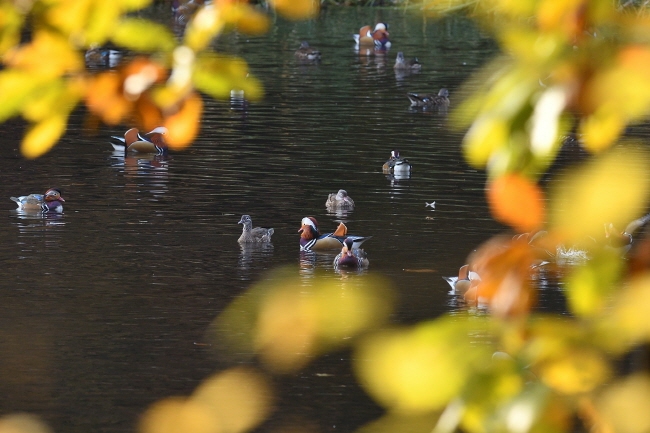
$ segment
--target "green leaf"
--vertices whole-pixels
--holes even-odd
[[[137,51],[172,51],[176,44],[176,40],[174,36],[165,26],[145,20],[135,19],[125,19],[119,23],[113,33],[112,40],[119,45]]]

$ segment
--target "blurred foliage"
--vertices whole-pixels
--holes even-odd
[[[628,257],[604,238],[603,224],[621,227],[647,210],[649,193],[648,152],[643,146],[619,140],[627,124],[644,119],[650,106],[650,18],[643,7],[606,0],[489,0],[423,0],[426,12],[467,11],[493,33],[505,52],[476,75],[467,99],[452,116],[457,124],[468,128],[464,148],[469,163],[488,170],[487,199],[495,217],[521,234],[489,239],[468,257],[469,266],[482,280],[465,299],[488,310],[489,315],[462,311],[410,326],[388,326],[394,296],[385,281],[368,275],[331,280],[318,275],[303,279],[290,270],[274,272],[241,296],[216,318],[208,334],[214,345],[231,350],[233,363],[257,363],[258,368],[232,368],[207,379],[190,397],[172,397],[153,404],[140,421],[140,432],[246,432],[258,426],[274,408],[269,376],[291,375],[325,352],[350,347],[354,354],[353,366],[360,384],[387,411],[385,416],[361,428],[362,433],[406,430],[416,432],[540,432],[577,431],[640,433],[650,429],[650,373],[647,366],[627,376],[616,363],[650,342],[650,238],[641,237]],[[210,40],[230,27],[253,33],[266,30],[267,18],[244,2],[219,1],[198,11],[188,24],[180,43],[164,28],[123,14],[145,6],[147,1],[51,0],[2,3],[0,50],[5,68],[0,74],[0,89],[6,101],[0,109],[0,121],[19,114],[34,124],[23,142],[23,153],[32,158],[47,150],[65,129],[67,114],[83,99],[93,113],[109,124],[135,117],[145,125],[167,124],[174,144],[181,147],[192,140],[202,104],[196,90],[221,98],[236,86],[252,97],[262,95],[258,82],[248,77],[245,62],[210,52]],[[537,298],[535,279],[540,265],[571,248],[585,250],[589,260],[562,271],[570,316],[534,314]],[[133,58],[118,70],[91,75],[84,70],[81,50],[107,41],[150,54]],[[575,131],[582,146],[594,155],[587,163],[558,175],[547,195],[536,182],[554,160],[567,133]],[[0,432],[41,432],[49,429],[30,416],[12,415],[0,419]],[[298,3],[275,0],[272,5],[293,19],[311,15],[317,11],[313,2]],[[29,42],[18,44],[25,20],[34,24]]]
[[[211,47],[211,42],[221,34],[232,29],[253,35],[263,33],[269,28],[269,20],[265,13],[245,1],[231,0],[218,0],[176,19],[187,22],[179,39],[165,26],[132,15],[150,4],[152,0],[5,0],[0,3],[0,58],[3,68],[0,72],[0,93],[4,97],[0,111],[0,122],[20,115],[31,124],[22,142],[21,151],[26,158],[36,158],[51,149],[65,131],[70,113],[80,102],[84,102],[92,115],[109,124],[128,123],[149,131],[158,126],[166,126],[169,132],[166,140],[172,148],[182,148],[190,144],[198,133],[203,104],[199,92],[217,98],[227,98],[232,89],[243,90],[249,100],[259,99],[263,92],[261,83],[249,74],[247,64],[242,59],[216,54]],[[86,69],[84,56],[87,50],[108,45],[138,54],[123,61],[117,70],[94,73]],[[274,1],[270,3],[277,12],[290,19],[309,18],[318,12],[319,3],[315,0]]]

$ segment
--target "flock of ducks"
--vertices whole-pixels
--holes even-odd
[[[333,232],[321,234],[317,220],[310,216],[302,219],[299,231],[300,237],[299,243],[300,251],[316,251],[340,250],[333,263],[335,269],[345,268],[364,269],[368,267],[369,261],[364,250],[360,248],[361,244],[373,236],[361,236],[348,234],[348,227],[341,222]],[[239,222],[243,227],[242,234],[238,240],[239,244],[256,243],[270,243],[274,228],[253,227],[250,215],[243,215]],[[327,210],[354,210],[354,200],[342,189],[335,193],[330,193],[325,203]],[[390,157],[383,166],[383,173],[411,173],[411,164],[406,160],[400,157],[399,151],[393,150]]]
[[[362,26],[358,33],[352,35],[355,42],[355,49],[373,49],[377,53],[385,53],[392,45],[389,37],[388,24],[381,22],[375,25],[374,29],[368,25]],[[428,94],[408,93],[407,96],[411,103],[411,107],[433,108],[444,109],[448,108],[450,103],[448,89],[443,88],[436,94]],[[307,41],[303,41],[300,46],[295,52],[295,56],[299,61],[315,63],[321,60],[321,52],[310,46]],[[407,59],[401,51],[397,53],[394,70],[404,72],[417,72],[421,70],[422,66],[417,58]]]

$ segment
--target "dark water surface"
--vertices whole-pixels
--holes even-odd
[[[393,321],[408,324],[459,308],[441,277],[454,274],[473,248],[504,228],[491,220],[483,196],[485,174],[468,167],[459,151],[463,133],[449,130],[445,113],[410,111],[406,91],[434,92],[449,87],[452,104],[457,103],[460,84],[496,52],[494,43],[463,19],[428,20],[399,10],[349,8],[324,11],[318,20],[291,24],[278,19],[262,39],[229,34],[218,41],[219,50],[245,57],[266,88],[265,101],[251,104],[246,112],[232,110],[228,102],[207,100],[201,133],[192,148],[167,159],[113,156],[107,137],[123,133],[127,126],[105,127],[95,136],[84,129],[84,113],[77,113],[61,143],[49,154],[33,162],[22,159],[17,148],[24,128],[15,122],[0,126],[1,192],[4,214],[0,254],[5,274],[0,283],[0,412],[29,411],[40,415],[58,432],[133,432],[138,415],[152,402],[171,395],[187,395],[209,374],[222,367],[200,344],[207,326],[222,309],[270,269],[286,265],[300,271],[297,230],[304,215],[317,217],[323,232],[331,231],[342,218],[352,234],[374,236],[364,245],[370,260],[369,274],[378,273],[391,279],[399,298]],[[321,431],[351,431],[381,413],[351,380],[348,352],[328,355],[299,375],[283,379],[280,405],[288,413],[312,420]],[[66,198],[65,213],[61,218],[28,218],[16,212],[9,196],[44,192],[49,186],[61,187]],[[351,35],[362,25],[382,20],[389,23],[394,46],[387,56],[360,57],[354,50]],[[275,228],[272,248],[243,251],[237,242],[241,214],[251,214],[254,224]],[[380,168],[392,149],[397,149],[415,165],[412,179],[396,181],[383,175]],[[358,207],[343,218],[328,214],[324,204],[328,194],[345,188]],[[406,76],[396,75],[392,67],[397,51],[420,58],[423,73]],[[318,65],[299,65],[292,54],[303,39],[320,49],[324,60]],[[319,255],[315,264],[328,278],[339,279],[331,264],[332,254]],[[408,272],[404,269],[429,269],[427,273]],[[424,204],[436,200],[435,212]]]

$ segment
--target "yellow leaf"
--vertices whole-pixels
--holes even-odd
[[[155,403],[147,409],[139,423],[138,430],[139,433],[183,433],[187,432],[198,433],[221,433],[220,425],[220,421],[213,412],[210,407],[200,402],[177,397],[163,399]]]
[[[606,389],[597,402],[598,409],[609,429],[604,428],[599,431],[613,431],[619,433],[644,433],[650,431],[650,397],[650,378],[647,374],[637,373],[615,383]]]
[[[618,289],[616,284],[622,271],[621,255],[616,250],[600,249],[594,257],[582,266],[572,269],[566,280],[566,289],[567,299],[571,309],[576,315],[587,317],[600,313],[608,305],[611,294]]]
[[[468,337],[475,330],[470,330],[468,323],[447,317],[429,323],[423,323],[412,329],[402,330],[392,330],[374,334],[361,342],[355,352],[355,370],[360,383],[377,402],[395,413],[406,414],[424,413],[442,408],[461,391],[476,368],[492,359],[490,346],[472,345]]]
[[[138,51],[154,51],[158,50],[167,51],[171,51],[176,45],[176,41],[174,36],[166,26],[145,20],[132,18],[126,18],[117,24],[112,35],[112,39],[115,43],[124,47]]]
[[[610,147],[618,139],[624,128],[627,120],[621,116],[620,112],[615,110],[612,104],[606,103],[598,108],[596,112],[581,120],[579,131],[583,145],[588,150],[594,153],[600,152]]]
[[[292,20],[308,19],[313,18],[318,14],[320,2],[316,0],[272,0],[270,3],[277,11],[285,17]]]
[[[32,94],[37,88],[43,85],[43,81],[17,70],[12,69],[8,69],[0,72],[0,95],[2,95],[2,104],[0,104],[0,122],[18,114],[22,110],[24,105],[29,101]]]
[[[271,409],[272,391],[266,377],[252,370],[240,367],[231,369],[214,375],[203,381],[193,394],[190,400],[199,402],[209,407],[211,411],[220,421],[220,431],[224,433],[242,433],[253,429],[266,418]]]
[[[226,24],[222,13],[220,13],[220,7],[204,7],[199,9],[193,18],[187,25],[184,35],[184,43],[189,47],[195,51],[204,50],[214,37],[222,32]]]
[[[46,14],[46,18],[49,24],[55,27],[67,36],[79,37],[82,30],[88,21],[88,17],[94,0],[63,0],[52,3]]]
[[[41,121],[30,128],[24,137],[21,146],[21,153],[27,158],[31,159],[39,157],[50,150],[59,139],[66,129],[67,123],[67,112],[66,115],[54,115]]]
[[[604,238],[604,224],[611,223],[617,227],[624,227],[644,211],[650,191],[650,184],[647,169],[649,160],[648,153],[642,149],[629,146],[606,153],[592,160],[580,168],[573,168],[558,181],[554,182],[550,200],[551,208],[550,216],[551,228],[569,244],[582,244],[587,238],[600,239]]]
[[[466,158],[471,165],[478,168],[483,168],[497,150],[506,146],[508,142],[509,132],[509,126],[505,119],[488,115],[484,115],[476,119],[467,133],[464,140],[464,153]]]
[[[586,350],[574,350],[566,351],[562,356],[547,361],[543,363],[540,369],[540,378],[546,385],[561,393],[568,394],[578,394],[592,391],[598,386],[605,382],[610,374],[610,370],[609,366],[602,356],[593,351]]]
[[[610,337],[612,342],[620,351],[627,350],[632,346],[641,342],[650,342],[650,316],[646,307],[650,304],[650,274],[646,273],[638,277],[633,279],[629,287],[625,289],[618,297],[613,307],[607,316],[604,325],[604,330]]]
[[[99,45],[104,44],[111,34],[117,21],[123,11],[118,2],[95,0],[88,19],[86,28],[84,41],[86,46]]]
[[[25,413],[18,413],[16,414],[10,414],[0,417],[0,433],[53,433],[53,430],[47,425],[37,416]]]
[[[6,55],[7,62],[10,66],[18,68],[33,75],[34,77],[53,78],[68,72],[74,72],[84,68],[84,62],[81,56],[67,40],[58,35],[48,31],[37,31],[31,43],[23,45],[14,50]]]
[[[20,34],[24,21],[24,17],[11,2],[2,2],[0,5],[0,57],[7,51],[20,43]]]

